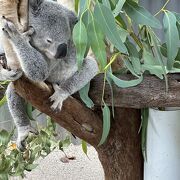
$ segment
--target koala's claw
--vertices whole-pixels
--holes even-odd
[[[26,140],[28,137],[29,133],[32,133],[36,135],[38,134],[38,131],[34,128],[29,125],[30,126],[24,126],[18,127],[18,136],[16,144],[17,144],[18,149],[21,149],[19,150],[24,151],[26,148]]]
[[[61,89],[57,84],[53,84],[53,87],[55,91],[53,95],[49,98],[52,103],[53,101],[52,107],[51,105],[51,109],[52,109],[57,112],[59,112],[62,108],[63,102],[69,95],[69,94]]]

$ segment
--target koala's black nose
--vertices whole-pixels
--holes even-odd
[[[67,54],[67,44],[63,43],[64,44],[60,44],[57,49],[57,54],[56,52],[55,58],[57,58],[57,59],[65,57]]]

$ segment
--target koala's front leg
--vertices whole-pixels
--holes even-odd
[[[86,85],[98,72],[99,71],[97,62],[92,58],[88,57],[90,58],[86,57],[83,63],[82,69],[78,71],[70,78],[62,84],[61,83],[59,87],[57,84],[53,84],[54,90],[55,90],[54,94],[50,97],[50,99],[53,103],[51,107],[52,109],[57,110],[61,110],[63,103],[63,101],[69,97],[71,95],[78,91]]]
[[[30,45],[29,40],[30,39],[29,34],[30,36],[33,32],[33,28],[32,28],[28,31],[24,33],[20,33],[16,28],[14,24],[10,21],[4,18],[4,26],[3,31],[5,35],[10,41],[12,44],[20,62],[21,67],[26,76],[30,79],[34,81],[44,81],[49,75],[49,70],[48,65],[42,54]]]

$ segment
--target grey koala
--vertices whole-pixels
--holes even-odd
[[[81,69],[79,71],[76,60],[76,51],[72,39],[72,30],[77,20],[77,18],[74,13],[56,2],[45,0],[29,0],[29,24],[30,28],[27,32],[23,33],[18,32],[13,23],[4,18],[4,25],[3,32],[10,40],[19,58],[22,70],[29,79],[37,82],[44,81],[52,83],[55,93],[49,98],[52,102],[51,108],[55,110],[57,109],[61,109],[63,102],[68,97],[85,86],[98,72],[98,67],[97,63],[94,59],[87,57],[85,58]],[[30,121],[26,113],[24,106],[24,99],[19,96],[15,91],[11,82],[7,89],[7,96],[9,109],[17,127],[18,133],[17,144],[19,148],[24,149],[24,141],[29,132],[37,132],[30,126]]]

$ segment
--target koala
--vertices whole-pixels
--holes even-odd
[[[72,38],[72,31],[74,26],[78,20],[75,14],[61,5],[55,2],[47,0],[29,0],[29,28],[27,32],[23,33],[19,32],[12,22],[5,18],[3,19],[4,23],[3,32],[12,44],[20,62],[21,68],[24,74],[31,80],[37,82],[47,81],[53,85],[54,91],[53,95],[49,98],[52,103],[51,109],[55,110],[61,110],[64,100],[85,86],[99,71],[97,61],[89,57],[84,58],[84,61],[81,69],[78,69],[76,58],[76,50]],[[13,83],[10,83],[6,93],[10,112],[13,118],[18,131],[17,145],[20,149],[24,149],[25,145],[25,140],[29,132],[37,133],[31,126],[30,121],[26,113],[24,104],[25,100],[17,94],[13,86]]]

